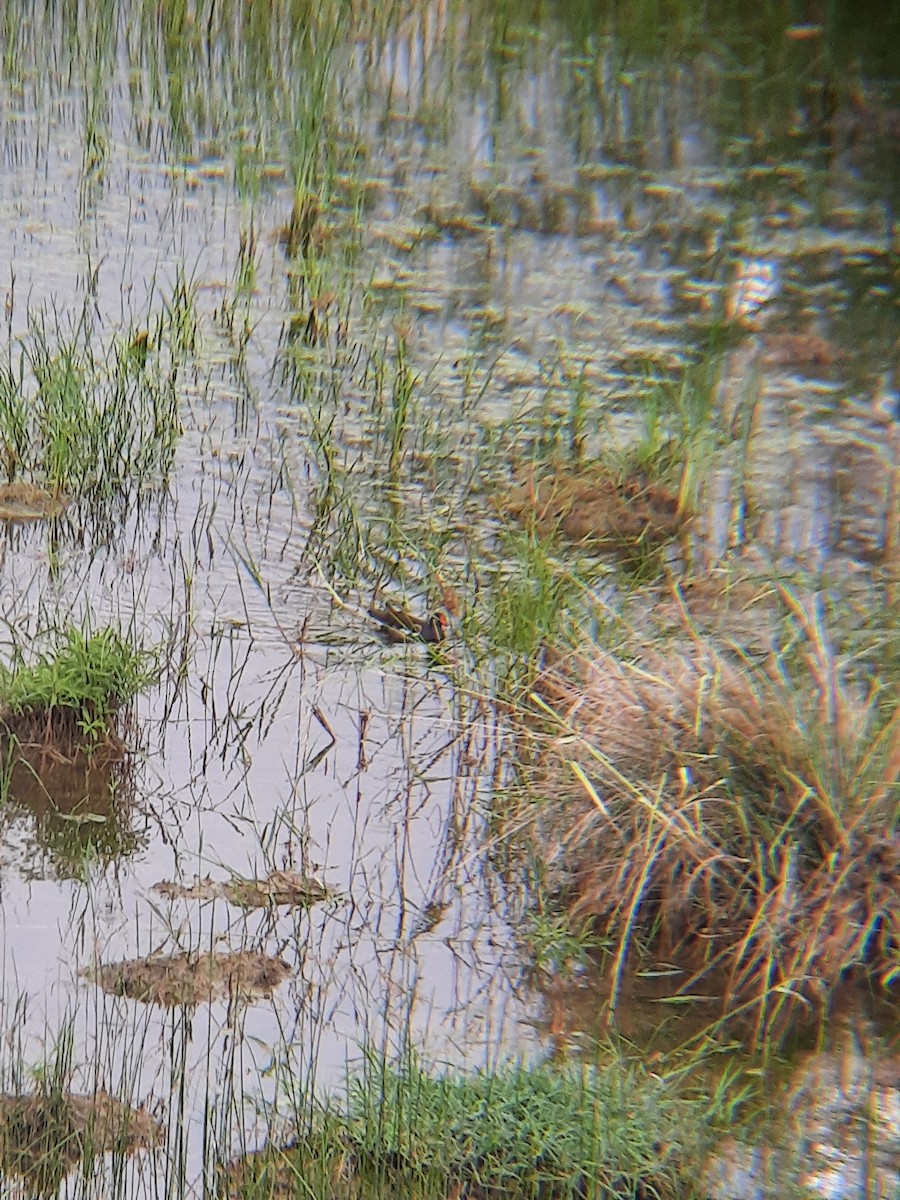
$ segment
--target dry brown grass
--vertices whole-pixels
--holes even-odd
[[[612,549],[633,548],[636,543],[656,546],[678,536],[688,523],[689,515],[682,506],[679,495],[659,481],[635,475],[619,475],[600,463],[578,475],[556,471],[539,480],[529,473],[521,485],[497,503],[505,513],[531,524],[544,536],[560,531],[573,542]]]
[[[66,498],[59,492],[50,492],[33,484],[19,481],[0,485],[0,521],[9,522],[39,520],[59,516],[66,507]]]
[[[162,1128],[145,1108],[134,1109],[100,1090],[90,1095],[51,1091],[28,1094],[0,1094],[0,1167],[8,1175],[25,1178],[35,1195],[56,1195],[64,1176],[85,1159],[117,1149],[129,1153],[154,1147],[163,1141]]]
[[[228,953],[202,953],[156,954],[142,958],[97,966],[94,975],[100,987],[111,994],[169,1007],[177,1005],[190,1006],[231,996],[248,998],[269,996],[290,976],[290,968],[283,960],[253,951],[240,951]]]
[[[559,727],[539,758],[538,775],[562,801],[556,810],[554,872],[570,896],[573,921],[590,916],[616,947],[611,999],[614,1006],[627,958],[636,938],[660,958],[688,968],[684,991],[720,989],[724,1014],[752,1015],[758,1038],[779,1034],[798,1010],[814,1007],[843,975],[862,970],[888,989],[897,987],[900,964],[900,835],[898,829],[900,714],[896,690],[854,686],[841,672],[816,607],[782,591],[799,642],[791,655],[773,655],[762,668],[728,655],[696,634],[679,650],[661,653],[643,645],[628,659],[601,650],[559,659],[545,667],[534,696]]]

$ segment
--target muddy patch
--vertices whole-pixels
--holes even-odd
[[[3,773],[10,817],[16,812],[30,816],[36,843],[61,877],[77,872],[87,852],[107,862],[127,855],[136,849],[139,839],[135,829],[133,764],[123,741],[110,729],[100,740],[86,738],[69,718],[56,713],[0,718],[0,769]],[[38,869],[42,875],[46,869],[46,862]]]
[[[284,961],[261,953],[245,951],[232,953],[157,955],[100,966],[94,975],[103,991],[142,1002],[164,1006],[190,1006],[232,996],[250,999],[270,996],[290,976],[290,967]]]
[[[165,898],[206,901],[221,898],[237,906],[248,909],[275,906],[306,907],[319,902],[337,898],[335,894],[314,878],[301,875],[291,870],[271,871],[264,879],[235,878],[226,882],[197,878],[190,886],[171,881],[160,881],[152,889]]]

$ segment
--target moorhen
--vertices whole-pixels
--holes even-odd
[[[382,634],[390,640],[397,642],[420,640],[429,644],[437,644],[444,639],[448,625],[447,615],[440,610],[421,618],[406,610],[387,603],[384,608],[371,607],[368,611],[370,616],[380,625]]]

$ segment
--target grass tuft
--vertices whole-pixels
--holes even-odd
[[[73,722],[81,735],[89,740],[97,740],[105,734],[117,710],[159,679],[156,655],[151,651],[136,649],[116,630],[109,628],[91,635],[71,626],[63,635],[55,652],[41,656],[31,665],[20,664],[14,669],[0,667],[0,703],[7,726],[14,730],[25,720]]]
[[[147,334],[142,332],[113,343],[107,355],[98,357],[83,320],[75,329],[51,328],[42,313],[30,316],[30,331],[15,356],[11,348],[7,363],[0,365],[0,462],[10,483],[24,479],[44,486],[53,494],[104,501],[167,477],[180,429],[174,379],[163,379],[158,369],[149,370],[147,359]]]
[[[347,1112],[340,1113],[331,1103],[313,1117],[311,1128],[288,1148],[268,1148],[229,1167],[225,1195],[243,1200],[293,1196],[303,1194],[362,1198],[401,1194],[413,1200],[511,1197],[523,1200],[617,1200],[621,1197],[688,1195],[691,1164],[699,1163],[708,1133],[709,1105],[690,1106],[667,1082],[635,1065],[615,1063],[609,1067],[574,1070],[508,1065],[473,1075],[430,1074],[413,1061],[396,1068],[371,1055],[361,1076],[352,1081]]]
[[[697,635],[688,648],[661,652],[642,646],[629,658],[596,649],[557,660],[545,670],[534,696],[544,712],[555,715],[560,731],[537,768],[545,790],[562,798],[553,873],[571,897],[570,916],[579,923],[588,915],[615,947],[610,1000],[615,1007],[626,961],[638,940],[660,960],[680,963],[686,970],[682,991],[689,994],[700,985],[722,992],[724,1015],[752,1015],[758,1040],[777,1039],[800,1013],[815,1011],[842,977],[860,972],[888,991],[896,988],[900,946],[900,841],[897,834],[900,769],[900,707],[894,687],[855,681],[839,665],[817,606],[782,589],[793,637],[763,666],[723,652]]]

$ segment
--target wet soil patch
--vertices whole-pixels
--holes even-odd
[[[57,869],[67,874],[65,863],[76,864],[89,849],[106,860],[131,852],[136,844],[132,821],[134,790],[132,761],[121,738],[110,727],[102,736],[86,737],[72,711],[56,709],[49,713],[6,714],[0,717],[0,761],[8,802],[16,809],[33,815],[37,840],[57,864]]]
[[[5,762],[9,780],[9,794],[12,799],[40,814],[51,808],[60,813],[75,814],[89,801],[96,800],[102,805],[117,777],[121,775],[127,760],[125,745],[113,731],[109,730],[100,738],[87,738],[78,727],[76,717],[67,711],[57,710],[50,714],[28,714],[16,717],[10,715],[0,716],[0,759]]]
[[[231,995],[247,999],[270,996],[290,975],[290,967],[282,960],[257,952],[244,951],[235,953],[157,955],[100,966],[95,972],[97,981],[104,991],[142,1002],[166,1006],[190,1006],[219,999]]]

